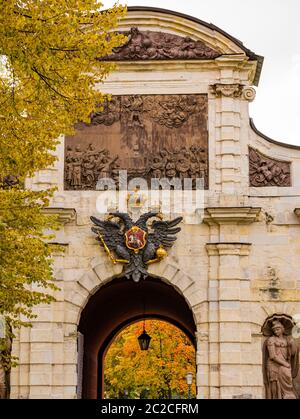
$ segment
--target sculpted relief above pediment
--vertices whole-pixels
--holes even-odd
[[[199,40],[194,40],[189,37],[183,37],[169,33],[152,31],[141,31],[136,27],[132,27],[129,31],[123,32],[119,32],[128,37],[126,43],[119,47],[113,49],[113,53],[101,60],[109,61],[144,60],[175,60],[206,59],[210,60],[218,57],[223,54],[205,45],[205,43]]]

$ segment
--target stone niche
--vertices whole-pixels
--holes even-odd
[[[91,115],[91,122],[87,124],[79,124],[75,135],[66,137],[65,146],[65,160],[64,183],[65,190],[97,190],[100,180],[106,178],[112,178],[118,185],[119,177],[119,170],[127,170],[128,181],[133,178],[139,177],[147,180],[150,187],[150,179],[167,179],[180,178],[182,183],[184,178],[193,178],[192,186],[195,187],[195,178],[204,178],[205,189],[208,189],[208,131],[207,126],[208,104],[207,95],[203,94],[167,94],[165,95],[131,95],[115,96],[104,104],[103,110]]]

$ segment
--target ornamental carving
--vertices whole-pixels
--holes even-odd
[[[270,186],[287,187],[291,186],[291,162],[283,161],[268,157],[263,154],[257,150],[249,147],[249,176],[250,186],[259,187]]]
[[[208,144],[207,121],[207,95],[131,95],[129,96],[116,96],[104,104],[103,110],[92,114],[90,124],[78,124],[76,135],[72,137],[66,137],[65,147],[65,190],[92,190],[99,189],[99,182],[108,178],[113,180],[118,188],[119,170],[127,170],[128,181],[139,176],[147,181],[149,186],[152,179],[164,179],[174,186],[174,178],[179,179],[183,187],[183,179],[192,178],[192,186],[196,187],[196,178],[203,178],[205,187],[208,188]]]
[[[252,87],[245,87],[243,90],[242,95],[244,99],[250,102],[254,101],[254,100],[256,96],[256,90]]]
[[[113,49],[113,53],[100,60],[109,61],[138,60],[168,60],[181,59],[185,60],[194,59],[214,59],[220,56],[221,53],[209,47],[199,40],[194,40],[189,37],[181,37],[177,35],[167,33],[150,31],[141,31],[136,27],[132,27],[128,32],[120,32],[128,38],[125,44],[119,47]]]
[[[211,93],[215,95],[218,99],[219,98],[223,96],[228,97],[232,97],[236,98],[241,96],[243,91],[243,85],[239,84],[224,84],[218,83],[210,86]]]

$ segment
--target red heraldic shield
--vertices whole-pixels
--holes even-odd
[[[136,226],[134,226],[126,232],[125,235],[126,246],[130,249],[135,251],[136,253],[140,250],[145,247],[146,243],[146,232],[140,228]]]

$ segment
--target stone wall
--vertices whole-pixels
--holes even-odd
[[[120,95],[137,94],[208,94],[209,172],[209,190],[205,191],[205,213],[201,224],[191,223],[185,213],[181,232],[166,261],[151,266],[150,273],[158,276],[169,283],[184,296],[193,312],[197,328],[197,385],[199,398],[263,398],[263,388],[261,365],[261,327],[266,317],[275,313],[300,314],[300,237],[299,212],[294,210],[299,207],[300,183],[300,151],[269,142],[249,126],[249,101],[254,100],[253,77],[257,63],[250,60],[242,49],[230,39],[194,22],[155,12],[140,13],[136,11],[128,15],[121,27],[128,30],[133,20],[138,27],[162,30],[185,36],[189,35],[206,41],[209,46],[217,45],[226,54],[212,61],[120,62],[117,69],[101,87],[102,91]],[[59,214],[64,224],[54,241],[65,245],[65,253],[55,256],[54,271],[60,291],[55,293],[56,301],[49,306],[40,306],[35,310],[38,315],[31,329],[22,329],[14,343],[14,352],[20,359],[19,366],[12,371],[12,398],[76,398],[78,382],[77,328],[81,312],[91,295],[120,271],[121,267],[110,263],[91,231],[90,215],[96,215],[97,191],[64,191],[64,139],[62,135],[57,151],[58,160],[53,167],[39,173],[26,184],[34,190],[56,185],[58,189],[51,203],[51,211]],[[270,157],[292,162],[292,187],[272,187],[249,187],[249,145]]]

